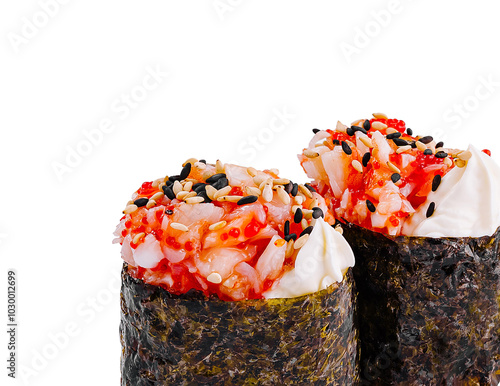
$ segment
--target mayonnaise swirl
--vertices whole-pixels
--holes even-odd
[[[341,282],[347,269],[354,266],[355,262],[354,255],[351,248],[343,236],[321,218],[318,218],[308,239],[297,255],[294,268],[284,274],[276,286],[262,295],[266,298],[289,298],[296,297],[316,292],[325,289],[335,282]]]
[[[443,237],[479,237],[493,234],[500,225],[500,168],[489,156],[470,145],[468,150],[473,154],[464,168],[455,167],[444,176],[440,185],[435,192],[429,194],[426,202],[419,207],[417,211],[406,223],[402,231],[404,235],[436,238]],[[432,215],[427,218],[426,213],[429,206],[434,201],[435,209]]]

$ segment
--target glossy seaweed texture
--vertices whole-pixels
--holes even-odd
[[[354,325],[355,301],[354,283],[350,270],[341,284],[335,283],[327,289],[313,294],[289,299],[252,300],[244,301],[221,301],[216,296],[209,299],[199,292],[191,292],[180,296],[171,294],[161,287],[150,285],[128,275],[125,263],[122,274],[120,337],[122,345],[121,372],[123,386],[161,385],[348,385],[358,383],[358,336]]]
[[[392,237],[370,231],[352,224],[343,224],[344,235],[354,250],[356,262],[353,272],[358,292],[359,327],[361,350],[361,384],[370,385],[497,385],[500,380],[500,228],[491,236],[476,238],[448,238]]]

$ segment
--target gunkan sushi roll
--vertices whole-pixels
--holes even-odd
[[[355,121],[349,126],[338,123],[335,130],[316,131],[309,145],[299,156],[302,166],[336,218],[343,223],[344,235],[354,250],[356,262],[353,272],[358,292],[359,321],[361,354],[361,376],[363,384],[448,385],[454,384],[497,385],[500,379],[500,168],[491,158],[488,150],[480,151],[473,146],[464,151],[446,148],[430,136],[415,136],[402,120],[388,118],[383,114],[374,114],[372,118]]]
[[[144,183],[133,195],[115,232],[124,262],[122,276],[120,333],[122,348],[121,366],[122,384],[128,386],[170,384],[180,385],[331,384],[352,384],[358,381],[357,331],[354,326],[355,295],[351,268],[354,264],[353,252],[341,234],[331,226],[335,222],[322,197],[311,188],[279,177],[276,169],[262,171],[218,162],[214,165],[191,158],[183,166],[179,174]]]

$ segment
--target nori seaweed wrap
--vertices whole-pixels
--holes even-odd
[[[500,379],[500,227],[494,235],[476,238],[427,238],[383,235],[351,224],[344,224],[344,235],[354,250],[356,262],[353,272],[359,294],[358,305],[360,315],[361,377],[363,384],[384,385],[392,384],[431,385],[497,385]]]
[[[145,183],[133,195],[115,232],[125,262],[122,275],[120,336],[122,345],[121,372],[123,385],[203,385],[306,384],[323,385],[354,384],[359,378],[357,332],[354,324],[355,292],[351,268],[354,264],[354,254],[338,228],[331,228],[335,221],[322,197],[311,188],[279,177],[277,170],[261,171],[218,162],[214,165],[191,159],[184,164],[180,174]]]
[[[343,282],[334,284],[320,292],[295,298],[281,299],[234,301],[221,301],[216,297],[206,298],[201,292],[193,292],[181,295],[174,295],[160,287],[147,284],[128,275],[126,264],[122,273],[121,307],[122,311],[120,330],[122,346],[122,386],[158,385],[162,384],[185,385],[350,385],[358,380],[357,355],[357,333],[353,326],[355,300],[352,276],[350,271]]]
[[[338,123],[335,130],[316,131],[309,145],[299,157],[302,166],[344,229],[344,234],[357,257],[353,273],[358,291],[359,322],[361,354],[360,367],[361,384],[386,385],[497,385],[500,381],[500,254],[499,250],[500,200],[500,168],[492,160],[488,149],[482,152],[471,146],[465,151],[446,148],[430,136],[415,136],[403,121],[377,113],[372,118],[355,121],[350,127]]]

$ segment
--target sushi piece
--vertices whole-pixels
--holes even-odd
[[[122,385],[186,384],[352,384],[358,381],[357,331],[354,326],[355,293],[351,269],[354,264],[353,252],[341,234],[330,226],[335,222],[322,197],[310,188],[279,177],[277,170],[262,171],[218,162],[214,165],[191,158],[184,164],[180,174],[144,183],[133,195],[115,232],[124,262],[122,276],[120,333],[122,348],[121,369]]]
[[[384,114],[374,114],[373,118],[356,121],[349,127],[339,123],[335,130],[317,131],[299,159],[315,188],[322,195],[337,219],[343,223],[344,235],[354,250],[356,262],[353,272],[358,292],[359,325],[361,352],[361,378],[363,384],[398,384],[419,385],[464,384],[497,385],[500,379],[500,169],[486,151],[482,152],[471,146],[465,151],[446,148],[429,136],[415,136],[402,120],[388,119]]]

